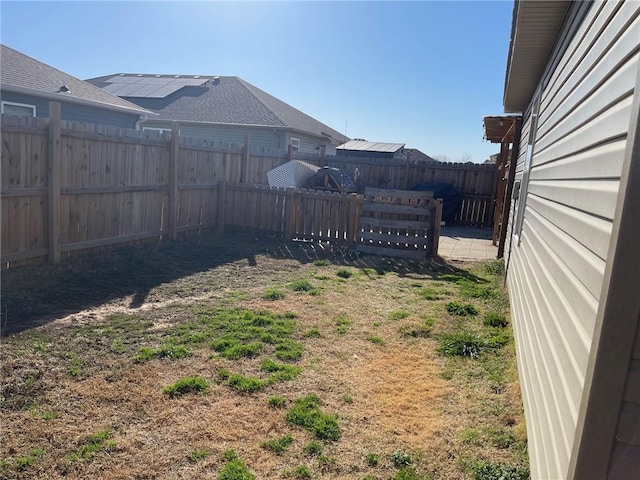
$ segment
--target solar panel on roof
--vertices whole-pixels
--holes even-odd
[[[110,93],[120,96],[144,98],[163,98],[186,86],[201,86],[207,82],[208,78],[200,78],[156,77],[128,77],[116,76],[105,81],[110,84],[103,88]]]
[[[115,76],[111,78],[104,81],[111,84],[116,83],[123,84],[132,83],[136,83],[143,79],[136,77],[119,76]]]
[[[150,94],[146,95],[145,98],[164,98],[173,93],[174,93],[184,87],[180,85],[172,85],[168,86],[164,86]]]

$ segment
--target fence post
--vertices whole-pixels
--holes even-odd
[[[218,183],[218,210],[217,214],[218,218],[218,230],[220,234],[224,234],[225,220],[225,213],[226,207],[225,203],[226,197],[226,188],[227,184],[226,180],[222,180],[224,181]]]
[[[360,229],[360,218],[357,211],[358,209],[358,194],[349,194],[348,224],[347,227],[347,242],[349,247],[353,247],[357,242],[357,235]]]
[[[293,236],[296,231],[296,226],[295,224],[297,216],[297,211],[299,202],[298,189],[288,189],[287,194],[287,207],[285,210],[285,222],[284,235],[286,240],[292,240]]]
[[[55,264],[60,263],[61,258],[60,247],[60,200],[61,178],[61,163],[62,159],[61,142],[61,103],[52,101],[49,104],[49,118],[50,116],[48,135],[48,223],[49,249],[49,261]]]
[[[169,164],[170,162],[169,209],[169,218],[170,234],[172,239],[177,239],[178,224],[178,217],[179,185],[178,180],[179,152],[179,123],[174,121],[172,124],[171,132],[170,155]]]
[[[434,199],[429,201],[430,205],[434,208],[432,208],[431,222],[432,224],[430,229],[432,238],[431,243],[430,254],[437,257],[438,251],[439,240],[441,228],[442,212],[442,208],[443,204],[442,199]]]
[[[248,133],[246,136],[245,143],[242,160],[241,164],[240,179],[240,183],[246,183],[246,174],[250,157],[250,136]]]

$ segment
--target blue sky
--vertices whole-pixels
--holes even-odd
[[[401,142],[431,155],[445,155],[453,160],[470,156],[473,162],[482,162],[499,147],[483,141],[482,116],[502,113],[502,98],[513,1],[340,2],[23,2],[1,1],[1,43],[82,79],[114,73],[143,73],[236,75],[353,138],[364,138],[370,141]]]

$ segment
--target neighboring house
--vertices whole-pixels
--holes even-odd
[[[336,156],[361,157],[368,157],[404,159],[405,157],[404,148],[405,144],[397,143],[369,142],[365,140],[355,139],[347,142],[337,147],[336,152]]]
[[[418,164],[441,163],[440,161],[429,156],[417,149],[411,148],[405,148],[404,152],[407,158],[409,158],[410,162]]]
[[[335,147],[347,140],[345,136],[238,77],[230,76],[123,74],[119,73],[86,80],[94,85],[157,113],[158,117],[141,122],[140,129],[169,131],[173,121],[179,122],[181,136],[206,139],[210,141],[244,145],[248,136],[252,149],[300,152],[304,154],[335,154]]]
[[[640,1],[566,2],[525,0],[515,2],[504,98],[505,111],[523,113],[516,167],[515,186],[508,231],[507,274],[520,377],[528,432],[532,479],[640,479],[640,129]]]
[[[49,102],[53,100],[61,102],[61,117],[65,120],[107,125],[135,129],[138,121],[154,114],[147,110],[100,89],[90,84],[25,55],[4,45],[0,45],[0,105],[2,114],[42,117],[49,117]]]

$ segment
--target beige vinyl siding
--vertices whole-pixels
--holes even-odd
[[[638,42],[640,2],[595,2],[543,88],[520,243],[514,242],[508,276],[516,343],[528,431],[532,479],[560,479],[566,477],[584,387],[617,198],[639,59]],[[525,116],[516,179],[521,178],[529,135],[526,130],[531,120]],[[640,404],[631,403],[624,408],[632,415],[640,414]],[[637,440],[639,435],[634,431],[630,439]]]
[[[640,472],[640,421],[637,420],[640,416],[640,318],[639,316],[634,347],[630,364],[616,436],[616,441],[613,448],[611,463],[609,469],[609,478],[622,478],[630,472]]]

